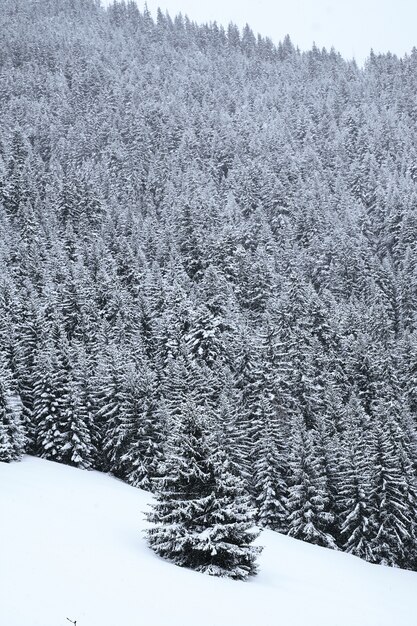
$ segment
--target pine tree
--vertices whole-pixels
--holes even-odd
[[[404,554],[406,545],[416,545],[415,536],[415,502],[409,500],[410,486],[407,482],[411,479],[415,484],[415,477],[403,473],[405,467],[402,461],[398,447],[390,432],[390,423],[392,419],[382,402],[378,407],[379,416],[375,420],[373,427],[373,451],[371,479],[371,523],[373,532],[371,545],[375,561],[386,565],[399,566],[408,559]]]
[[[121,478],[125,479],[127,469],[122,459],[127,450],[130,443],[129,437],[130,433],[127,423],[126,406],[126,377],[132,363],[127,362],[123,349],[117,350],[116,345],[112,344],[105,351],[99,355],[99,363],[95,378],[95,410],[94,421],[99,433],[99,445],[101,460],[103,468]]]
[[[224,386],[220,394],[215,412],[216,426],[223,449],[228,459],[233,472],[241,477],[247,486],[247,481],[244,475],[244,470],[246,462],[246,452],[245,439],[242,434],[241,423],[242,402],[240,393],[232,386],[233,376],[229,371],[229,375],[224,378]]]
[[[210,367],[215,367],[219,365],[224,357],[224,348],[221,335],[223,327],[221,320],[213,315],[206,307],[199,307],[190,315],[190,328],[185,336],[185,342],[189,351],[193,358],[206,364]]]
[[[128,373],[124,410],[126,419],[125,424],[127,441],[126,452],[121,456],[121,461],[126,468],[126,480],[133,486],[148,490],[153,490],[153,480],[159,475],[159,466],[164,457],[163,444],[164,427],[157,404],[156,385],[155,376],[145,361]]]
[[[11,375],[4,364],[0,362],[0,462],[9,462],[19,460],[24,452],[26,443],[26,439],[23,424],[17,411],[13,408],[12,395],[12,386]]]
[[[68,383],[67,389],[61,405],[59,419],[63,426],[64,434],[58,456],[57,460],[63,463],[82,469],[91,469],[94,463],[95,451],[92,441],[92,430],[86,400],[81,385],[72,379]]]
[[[352,395],[346,408],[346,415],[344,420],[345,428],[342,441],[342,447],[344,451],[340,476],[337,504],[338,520],[340,529],[341,547],[345,551],[372,562],[374,558],[372,547],[372,533],[370,491],[370,476],[371,468],[369,462],[371,452],[369,437],[369,418],[365,413],[356,396]]]
[[[34,372],[35,381],[34,390],[35,398],[32,418],[35,435],[34,447],[36,454],[44,458],[60,461],[61,451],[65,442],[65,434],[60,428],[59,418],[62,408],[62,397],[64,393],[65,374],[62,369],[62,365],[59,361],[53,343],[49,341],[40,347],[35,361]]]
[[[259,430],[258,439],[254,445],[253,482],[253,491],[255,495],[257,510],[257,518],[261,526],[282,532],[286,531],[287,502],[286,467],[283,446],[279,439],[280,430],[277,416],[271,402],[264,398],[260,402]]]
[[[40,312],[37,308],[37,304],[33,296],[25,302],[19,312],[21,316],[21,322],[18,329],[17,346],[17,378],[19,393],[22,404],[22,418],[26,427],[28,442],[28,452],[32,452],[35,434],[33,428],[32,416],[34,405],[34,386],[35,382],[34,373],[34,367],[37,350],[37,346],[42,336],[42,320]]]
[[[163,477],[159,479],[156,501],[147,519],[155,525],[147,531],[149,544],[156,553],[178,565],[213,575],[243,579],[256,572],[255,558],[260,549],[251,545],[257,534],[253,527],[254,515],[240,480],[230,472],[228,462],[221,451],[213,452],[213,443],[206,434],[204,419],[195,405],[187,404],[183,409],[172,444],[171,454],[166,463]]]
[[[336,547],[335,541],[328,531],[333,521],[333,515],[329,510],[329,498],[322,461],[315,452],[314,431],[306,429],[301,417],[294,418],[292,447],[291,451],[288,504],[288,534],[293,537],[332,549]]]
[[[38,455],[44,458],[86,469],[93,467],[95,455],[95,450],[92,438],[92,426],[86,399],[80,379],[73,367],[70,348],[62,340],[58,351],[49,338],[41,345],[36,360],[34,369],[36,382],[34,387],[35,397],[33,415],[33,421],[35,432],[35,450]]]

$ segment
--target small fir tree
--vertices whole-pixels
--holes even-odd
[[[158,480],[158,491],[156,501],[147,519],[155,525],[147,532],[149,544],[156,553],[178,565],[216,576],[244,579],[257,572],[256,557],[261,549],[251,544],[259,533],[254,526],[254,514],[241,480],[231,473],[228,461],[216,442],[206,434],[203,416],[194,404],[188,403],[183,407],[172,442],[171,454],[165,465],[164,476]]]

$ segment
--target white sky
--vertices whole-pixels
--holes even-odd
[[[270,37],[277,44],[288,32],[294,44],[299,46],[301,50],[310,49],[314,40],[319,48],[323,46],[329,49],[333,46],[346,58],[355,57],[360,64],[368,55],[371,48],[376,52],[385,52],[390,51],[400,56],[411,51],[412,47],[417,45],[417,0],[204,0],[146,0],[149,9],[155,16],[158,5],[173,17],[180,12],[198,22],[216,21],[226,26],[231,20],[241,27],[248,23],[255,32]],[[141,10],[144,5],[144,0],[137,0]],[[102,0],[105,5],[111,0]]]

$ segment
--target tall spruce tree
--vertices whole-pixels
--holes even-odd
[[[288,535],[325,547],[336,548],[335,540],[329,532],[335,516],[329,509],[329,496],[323,464],[323,459],[315,453],[315,444],[314,431],[307,429],[302,417],[296,415],[293,425],[293,433],[290,466],[288,505]]]
[[[371,455],[371,448],[369,420],[356,396],[352,394],[345,411],[346,415],[344,421],[345,427],[341,444],[343,451],[338,489],[337,506],[338,521],[340,533],[340,544],[343,550],[370,561],[374,560],[372,545],[373,532],[371,518],[370,482],[371,468],[369,460]]]
[[[0,361],[0,462],[10,462],[20,459],[25,450],[26,440],[23,423],[17,410],[16,403],[13,402],[13,391],[11,375],[4,363]]]
[[[271,402],[264,398],[260,401],[259,430],[254,448],[253,479],[253,489],[257,510],[257,517],[260,525],[264,527],[282,532],[286,532],[287,502],[287,490],[286,477],[287,471],[284,447],[279,439],[278,417]]]

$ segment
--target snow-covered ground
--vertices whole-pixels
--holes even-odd
[[[271,532],[263,532],[259,541],[265,548],[260,559],[260,574],[246,583],[214,578],[176,567],[158,558],[148,549],[142,532],[144,527],[143,513],[150,499],[149,495],[106,475],[78,470],[27,456],[21,463],[0,464],[0,625],[5,626],[70,626],[66,618],[77,621],[77,626],[366,626],[417,626],[417,574],[368,564],[354,557],[309,545]]]

